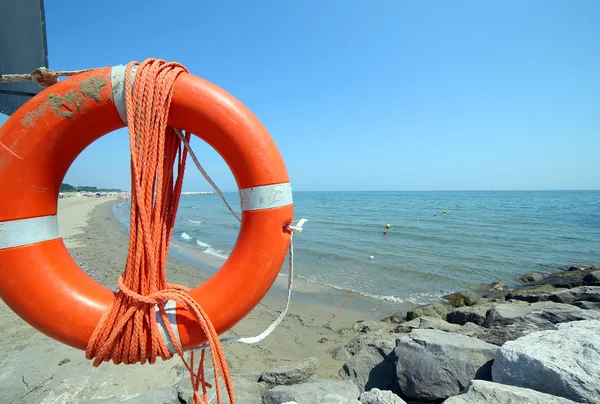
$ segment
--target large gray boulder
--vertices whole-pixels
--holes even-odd
[[[543,280],[544,278],[543,274],[539,273],[530,273],[532,274],[527,274],[519,277],[519,280],[526,283],[529,282],[534,282]]]
[[[487,312],[491,309],[496,306],[496,304],[490,303],[485,303],[472,306],[465,306],[457,308],[449,312],[446,318],[447,321],[454,324],[463,325],[469,322],[473,323],[480,326],[484,324],[486,318]]]
[[[545,301],[549,300],[549,295],[558,289],[553,285],[536,285],[534,286],[528,286],[522,287],[508,293],[506,297],[507,300],[513,299],[516,300],[520,300],[528,302],[532,302]]]
[[[395,358],[393,351],[396,346],[395,341],[387,339],[378,339],[370,342],[344,364],[339,374],[342,378],[352,380],[361,392],[374,388],[378,388],[386,390],[395,390],[396,385]]]
[[[586,310],[593,310],[600,311],[600,302],[579,301],[575,301],[574,303],[573,301],[573,305]]]
[[[368,321],[355,324],[354,328],[358,333],[350,342],[345,345],[346,350],[352,355],[356,355],[359,351],[368,346],[377,346],[380,340],[384,340],[388,341],[395,346],[395,341],[398,336],[396,329],[397,327],[401,327],[404,325],[396,325],[380,321],[372,322]]]
[[[600,271],[595,271],[597,272],[591,272],[586,275],[583,279],[584,283],[588,285],[600,286]]]
[[[491,344],[502,346],[505,342],[510,341],[540,330],[536,325],[528,323],[516,323],[503,326],[493,326],[489,328],[480,327],[483,331],[478,335],[476,337]]]
[[[429,304],[412,309],[407,312],[407,320],[410,321],[416,318],[425,316],[430,317],[434,317],[438,318],[445,319],[449,311],[447,306],[443,304]]]
[[[440,318],[428,317],[419,317],[396,327],[395,331],[399,333],[408,333],[415,329],[435,329],[443,331],[453,332],[473,337],[478,337],[485,329],[473,323],[468,322],[463,325],[452,324]]]
[[[288,385],[304,383],[308,381],[315,375],[320,363],[318,359],[313,357],[309,357],[289,365],[280,366],[263,372],[259,380],[266,383],[270,386],[277,385]]]
[[[397,358],[396,374],[400,390],[403,395],[411,399],[435,401],[459,394],[468,384],[473,378],[491,380],[490,372],[491,364],[495,354],[499,347],[477,339],[458,334],[436,330],[423,330],[417,329],[397,341],[397,346],[394,352]]]
[[[395,324],[400,324],[404,323],[404,319],[402,310],[398,312],[394,313],[391,315],[382,319],[381,321],[390,323]]]
[[[333,359],[340,361],[345,361],[349,360],[352,356],[345,348],[344,346],[339,346],[335,348],[331,351],[331,352]]]
[[[557,325],[557,330],[543,331],[533,333],[513,341],[509,341],[497,352],[492,370],[493,380],[500,383],[533,389],[542,392],[571,399],[575,401],[590,403],[598,403],[600,396],[600,321],[580,321]]]
[[[575,403],[574,401],[529,389],[512,386],[480,380],[473,380],[468,387],[466,393],[451,397],[444,401],[443,404],[483,404],[487,403],[492,404],[571,404]]]
[[[600,319],[600,313],[588,310],[584,310],[573,305],[550,302],[545,302],[527,303],[521,302],[517,305],[516,302],[498,305],[491,309],[487,314],[484,326],[489,328],[495,326],[505,326],[516,323],[528,323],[533,324],[542,330],[555,329],[555,324],[574,321]]]
[[[574,296],[577,301],[581,301],[596,302],[596,303],[600,302],[600,286],[585,286],[578,289],[582,292]]]
[[[266,391],[263,398],[264,404],[280,404],[292,401],[303,404],[320,404],[328,394],[343,397],[349,400],[354,400],[358,398],[360,394],[358,389],[353,382],[346,380],[317,379],[309,382],[296,385],[286,386],[278,386]]]
[[[569,271],[563,271],[552,274],[541,280],[534,283],[537,284],[549,284],[561,288],[572,288],[584,285],[585,283],[584,278],[589,274],[600,269],[600,267],[586,267],[580,266],[578,267],[573,267],[569,268]]]
[[[484,298],[495,299],[504,299],[509,290],[508,285],[504,282],[493,282],[486,286],[483,295]]]
[[[600,301],[600,286],[580,286],[568,289],[557,288],[552,285],[538,285],[536,286],[526,287],[515,290],[507,295],[507,299],[521,300],[529,302],[550,301],[560,303],[570,304],[577,300],[592,301]]]
[[[472,293],[467,291],[457,292],[446,295],[444,298],[450,305],[454,307],[471,306],[475,304],[479,301],[479,297]]]
[[[360,404],[406,404],[406,402],[398,396],[392,392],[379,389],[375,388],[367,392],[362,393],[360,397]]]

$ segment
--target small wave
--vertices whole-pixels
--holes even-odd
[[[197,220],[186,219],[188,222],[196,224],[202,224],[203,222],[202,220],[196,221]]]
[[[185,240],[192,240],[193,237],[186,233],[187,232],[182,232],[180,237]]]
[[[404,301],[410,302],[416,304],[427,304],[444,302],[443,296],[447,295],[450,292],[444,292],[438,291],[436,292],[424,292],[412,294],[406,297]]]
[[[297,276],[297,278],[301,279],[307,282],[319,284],[328,287],[338,290],[357,294],[366,297],[382,300],[401,303],[406,302],[412,302],[412,300],[402,298],[394,296],[381,295],[371,294],[366,292],[362,292],[334,285],[324,282],[318,281],[314,278],[310,279],[302,276]],[[281,276],[287,276],[287,274],[280,273]]]
[[[200,240],[196,239],[195,240],[197,245],[201,248],[204,253],[212,255],[221,258],[226,259],[230,256],[225,252],[212,247],[210,244]],[[192,239],[191,236],[190,239]],[[182,237],[183,239],[183,234]]]
[[[334,285],[324,282],[316,280],[314,277],[307,278],[302,276],[294,276],[296,277],[310,283],[314,283],[342,291],[354,293],[365,297],[397,303],[411,303],[420,305],[425,304],[439,303],[444,301],[443,296],[449,293],[440,291],[424,292],[417,293],[402,297],[399,297],[391,295],[386,295],[372,294],[367,292],[363,292]],[[287,276],[287,273],[280,273],[279,276]]]
[[[196,244],[200,247],[205,248],[209,248],[211,247],[210,244],[204,242],[200,240],[196,240]]]
[[[208,247],[204,252],[206,253],[220,258],[226,259],[230,256],[228,254],[220,250],[212,248],[213,247]]]

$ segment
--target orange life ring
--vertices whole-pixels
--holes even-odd
[[[67,170],[78,155],[91,143],[102,136],[124,126],[124,66],[98,69],[78,75],[53,85],[28,101],[0,127],[0,241],[0,296],[10,308],[31,325],[50,337],[84,351],[91,334],[116,294],[89,277],[72,259],[58,233],[56,213],[59,189]],[[265,295],[275,279],[284,261],[291,237],[285,226],[291,222],[293,213],[292,194],[284,162],[273,140],[260,122],[242,103],[220,88],[198,77],[185,73],[180,75],[175,83],[168,125],[196,133],[220,154],[233,172],[242,198],[242,221],[239,235],[230,257],[216,274],[188,293],[206,310],[219,335],[229,329],[251,311]],[[205,335],[189,314],[182,309],[166,307],[184,349],[191,349],[205,342]]]

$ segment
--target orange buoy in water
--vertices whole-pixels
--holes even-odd
[[[108,133],[125,126],[127,120],[124,91],[125,66],[92,70],[59,82],[30,99],[0,127],[0,263],[0,297],[10,308],[31,325],[47,335],[70,346],[84,350],[98,323],[115,298],[115,292],[101,285],[87,275],[71,257],[58,233],[57,220],[57,201],[61,183],[68,169],[79,154],[93,142]],[[290,234],[286,227],[292,222],[293,208],[291,189],[284,162],[273,140],[258,119],[239,101],[219,87],[188,73],[181,73],[174,83],[168,125],[194,133],[213,147],[226,161],[233,173],[241,195],[242,215],[240,233],[231,255],[218,272],[205,282],[187,293],[204,309],[219,334],[225,332],[250,312],[265,295],[276,278],[284,261],[290,241]],[[191,349],[206,342],[206,335],[190,313],[168,301],[165,305],[173,331],[184,349]]]
[[[387,231],[383,231],[383,234],[386,235],[387,235]]]

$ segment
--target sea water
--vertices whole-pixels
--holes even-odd
[[[525,273],[551,271],[572,265],[600,263],[600,191],[526,191],[430,192],[294,192],[295,219],[306,218],[305,230],[294,237],[295,274],[304,280],[391,301],[420,303],[436,302],[445,293],[461,290],[473,290],[492,281],[514,282],[517,275]],[[216,270],[227,258],[234,246],[239,230],[239,224],[216,195],[182,195],[170,251],[184,255],[200,267]],[[126,225],[128,219],[128,206],[115,207],[116,216]],[[240,202],[237,193],[225,193],[227,200],[235,210],[239,211]],[[285,264],[281,272],[288,271]]]

